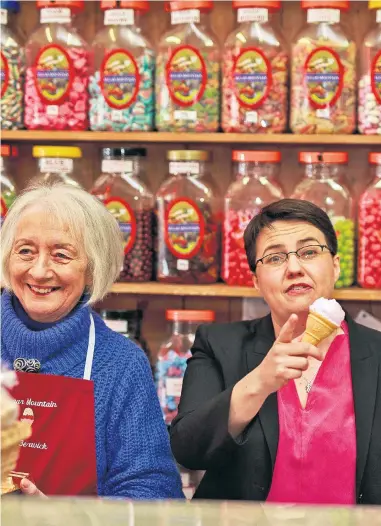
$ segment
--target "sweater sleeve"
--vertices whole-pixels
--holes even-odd
[[[155,388],[150,367],[146,357],[140,349],[136,348],[131,350],[131,357],[127,360],[126,369],[115,388],[107,433],[107,474],[103,489],[103,496],[124,497],[136,500],[151,499],[184,498],[181,487],[181,480],[170,449],[168,433],[165,426]]]

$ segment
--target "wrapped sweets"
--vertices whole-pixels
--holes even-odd
[[[319,298],[309,307],[309,314],[307,319],[306,330],[301,341],[310,343],[316,346],[322,341],[331,335],[336,330],[340,327],[345,317],[345,313],[339,304],[333,299]]]

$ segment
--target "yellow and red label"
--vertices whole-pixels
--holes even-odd
[[[190,259],[198,253],[203,243],[205,227],[204,224],[204,219],[200,210],[196,203],[192,200],[187,198],[180,198],[169,202],[167,209],[165,223],[165,238],[167,246],[173,255],[178,258],[185,259]]]
[[[372,90],[379,104],[381,104],[381,49],[376,55],[373,60],[371,70],[371,80]]]
[[[1,86],[1,96],[2,98],[7,89],[9,82],[9,69],[8,62],[3,52],[0,52],[0,64]]]
[[[175,103],[184,107],[191,106],[201,98],[205,90],[207,77],[207,73],[205,63],[200,53],[196,48],[189,46],[182,46],[175,49],[167,63],[166,68],[166,81],[170,96]]]
[[[134,246],[136,237],[136,218],[132,209],[128,203],[119,197],[109,197],[103,202],[106,207],[115,218],[118,221],[119,227],[123,237],[123,245],[124,253],[128,254]]]
[[[236,96],[240,105],[251,110],[258,107],[267,99],[272,83],[272,75],[270,62],[261,50],[253,47],[243,49],[236,59],[233,68],[233,76]]]
[[[140,76],[138,66],[134,57],[127,51],[123,49],[116,49],[105,55],[101,68],[100,84],[103,95],[108,105],[115,109],[124,109],[128,107],[135,101],[139,91],[140,81]]]
[[[305,77],[309,100],[312,106],[317,109],[334,105],[340,96],[343,88],[344,74],[344,68],[338,54],[332,49],[328,47],[319,47],[310,53],[306,60],[304,68],[305,70]]]
[[[69,94],[74,77],[72,61],[65,49],[58,45],[48,45],[42,49],[37,56],[35,64],[35,79],[36,87],[40,97],[45,104],[53,104],[58,105],[63,103]]]

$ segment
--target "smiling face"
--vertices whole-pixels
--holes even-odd
[[[9,272],[11,288],[21,303],[25,311],[34,320],[40,322],[54,322],[64,317],[75,307],[83,293],[86,285],[87,267],[87,259],[68,230],[39,206],[33,206],[25,211],[21,216],[17,226],[15,238],[9,262]]]
[[[308,314],[309,306],[320,297],[331,298],[334,289],[334,285],[340,274],[339,256],[331,256],[329,250],[324,250],[319,256],[310,261],[302,261],[293,254],[289,256],[288,260],[278,267],[274,267],[258,264],[254,278],[254,286],[259,290],[270,307],[275,330],[275,333],[284,324],[292,313],[298,314],[302,327]],[[275,221],[270,228],[263,229],[258,236],[256,243],[256,260],[266,255],[278,252],[286,252],[295,251],[304,246],[318,244],[323,245],[327,244],[324,234],[317,228],[307,222],[299,221]]]

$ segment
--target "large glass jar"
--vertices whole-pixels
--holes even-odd
[[[89,68],[89,49],[83,38],[79,35],[71,22],[72,12],[77,12],[83,8],[84,1],[52,0],[43,0],[37,2],[40,12],[40,20],[41,26],[33,32],[26,44],[26,66],[27,64],[25,91],[25,126],[30,129],[57,130],[84,130],[88,128],[88,90]]]
[[[154,196],[142,179],[144,172],[142,162],[146,155],[146,150],[142,148],[103,148],[102,174],[95,182],[92,193],[99,198],[118,221],[123,238],[124,262],[119,281],[126,282],[144,282],[152,279],[153,265],[153,238]]]
[[[286,43],[271,14],[280,8],[281,1],[240,0],[233,2],[233,6],[237,11],[237,27],[228,37],[225,43],[223,55],[222,114],[222,127],[225,132],[279,133],[285,130],[287,123],[288,93],[288,57]]]
[[[118,7],[116,0],[110,1],[101,1],[101,7],[104,11],[104,26],[96,35],[92,45],[94,56],[94,71],[90,78],[90,126],[91,130],[114,131],[120,132],[127,131],[147,131],[153,129],[154,117],[154,79],[155,61],[153,48],[142,32],[140,26],[141,13],[148,11],[149,7],[148,1],[129,1],[121,0]]]
[[[1,129],[19,129],[23,127],[23,89],[25,70],[25,61],[24,50],[18,36],[7,27],[8,17],[10,13],[19,11],[19,1],[6,1],[2,0],[0,4],[1,30],[0,36],[1,42]]]
[[[358,205],[358,277],[357,275],[358,284],[362,287],[372,289],[381,289],[381,152],[373,152],[369,154],[369,161],[371,168],[372,176],[372,181],[361,196]]]
[[[16,186],[12,176],[10,167],[8,161],[11,158],[17,156],[17,149],[9,145],[1,144],[0,171],[0,179],[1,195],[0,199],[1,211],[1,226],[9,208],[13,203],[16,197]]]
[[[349,190],[345,183],[344,176],[348,159],[348,154],[344,152],[301,152],[298,159],[305,167],[304,177],[295,189],[292,197],[309,201],[323,209],[328,215],[336,232],[338,243],[338,254],[340,258],[340,276],[335,288],[347,287],[352,285],[354,281],[355,253],[355,215],[353,199]]]
[[[340,23],[340,11],[349,8],[349,1],[331,0],[315,0],[313,1],[302,1],[302,7],[307,9],[307,24],[299,34],[292,46],[291,78],[292,82],[291,101],[291,117],[290,124],[292,132],[302,134],[349,134],[354,131],[356,118],[356,45],[352,37],[346,34]]]
[[[54,146],[33,146],[33,157],[37,159],[37,173],[32,182],[39,182],[48,183],[61,182],[78,187],[83,186],[80,182],[81,172],[79,164],[82,154],[80,147]]]
[[[251,219],[260,212],[263,207],[284,197],[282,189],[277,179],[281,157],[280,151],[232,151],[233,164],[233,181],[229,187],[225,196],[224,205],[223,248],[222,261],[222,279],[229,285],[252,286],[252,272],[249,267],[244,246],[244,232]]]
[[[217,281],[219,266],[219,236],[220,230],[219,201],[207,171],[206,162],[208,158],[208,152],[193,150],[174,150],[168,152],[169,168],[169,176],[160,187],[157,194],[158,235],[157,276],[159,281],[170,283],[212,283]]]
[[[209,24],[209,13],[213,5],[212,1],[176,1],[167,3],[171,14],[171,29],[161,38],[158,49],[156,76],[156,128],[161,131],[181,131],[210,132],[217,131],[219,125],[220,85],[220,52],[216,37],[211,30]]]
[[[376,24],[367,34],[364,38],[361,46],[360,55],[360,73],[358,99],[358,113],[359,129],[360,133],[367,135],[381,135],[381,0],[374,0],[369,2],[369,8],[376,12]]]

